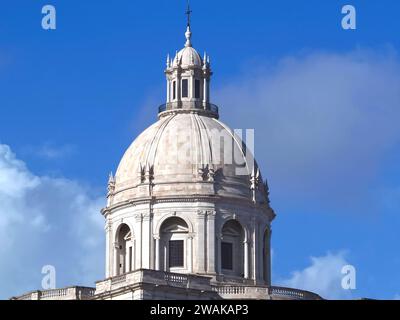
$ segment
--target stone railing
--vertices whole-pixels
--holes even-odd
[[[166,103],[159,106],[158,109],[159,114],[160,114],[177,111],[190,111],[209,114],[218,118],[219,116],[219,109],[217,105],[210,103],[206,103],[204,106],[202,101],[189,103],[185,102],[185,104],[183,107],[183,102],[173,101],[175,102]]]
[[[268,287],[249,286],[243,285],[214,285],[214,289],[222,299],[256,299],[265,300],[269,299],[268,291]]]
[[[189,281],[188,282],[189,277],[187,275],[177,274],[176,274],[165,272],[164,275],[164,280],[168,282],[177,283],[187,285]]]
[[[41,291],[40,298],[43,299],[54,299],[52,298],[59,299],[63,299],[63,297],[67,296],[69,292],[69,288],[64,288],[62,289],[57,289]]]
[[[226,299],[261,299],[265,300],[274,299],[302,300],[321,300],[322,298],[318,295],[307,291],[296,289],[280,287],[253,286],[239,285],[214,285],[214,291],[216,291],[221,298]]]
[[[223,295],[242,295],[246,294],[246,287],[244,286],[220,286],[222,287],[217,287],[214,289],[218,294]]]
[[[206,288],[211,289],[210,282],[210,278],[200,276],[160,271],[144,269],[140,269],[125,274],[112,277],[96,283],[96,294],[99,294],[119,289],[124,287],[138,285],[145,283],[159,286],[163,285],[167,286],[184,288],[199,289],[204,289]]]
[[[11,298],[11,300],[87,300],[94,296],[95,290],[94,288],[86,287],[69,287],[67,288],[54,289],[46,290],[41,290],[35,291],[19,296]]]
[[[271,286],[273,287],[269,287],[269,295],[273,297],[283,297],[301,300],[322,300],[322,298],[318,295],[314,293],[308,291],[297,289],[281,287]]]

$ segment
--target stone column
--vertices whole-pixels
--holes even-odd
[[[258,240],[256,235],[257,231],[256,219],[253,216],[252,221],[252,253],[251,251],[252,259],[252,278],[255,282],[257,278],[257,258],[258,244],[257,242]]]
[[[204,108],[206,107],[207,103],[207,80],[205,77],[203,80],[203,104]]]
[[[206,252],[208,252],[207,259],[207,273],[211,274],[215,274],[216,272],[216,264],[215,266],[216,258],[216,246],[215,219],[216,215],[215,211],[210,211],[207,215],[207,248]],[[217,253],[219,251],[219,247],[218,249]]]
[[[191,234],[189,234],[187,240],[188,251],[187,249],[188,257],[187,258],[188,267],[187,265],[189,273],[193,273],[193,244],[192,246],[193,240],[193,235]]]
[[[150,214],[143,215],[142,230],[142,268],[147,269],[151,269],[151,250],[152,246],[151,244],[153,237],[152,237],[150,228],[151,224],[151,218]]]
[[[244,242],[244,278],[247,279],[249,278],[249,243],[247,239]]]
[[[163,243],[162,246],[163,262],[163,269],[166,273],[168,270],[168,265],[169,263],[167,253],[167,248],[165,243]]]
[[[263,269],[264,251],[264,245],[263,243],[264,239],[263,228],[262,230],[263,225],[259,224],[258,225],[258,240],[259,244],[258,265],[258,279],[259,281],[263,281]]]
[[[112,238],[112,233],[111,222],[107,219],[105,227],[106,235],[106,253],[105,270],[105,274],[106,278],[108,278],[112,276],[112,262],[113,256],[112,241],[111,236]]]
[[[206,88],[207,86],[206,93],[207,91],[206,101],[207,103],[210,102],[210,79],[206,79]]]
[[[167,98],[166,100],[168,104],[170,101],[170,94],[171,90],[170,85],[170,81],[168,77],[167,78]]]
[[[207,212],[205,211],[198,211],[197,214],[197,221],[196,226],[197,224],[196,233],[196,240],[195,253],[196,257],[195,262],[195,271],[199,273],[205,273],[206,259],[206,241],[205,237],[206,233],[206,220]]]
[[[119,275],[120,271],[120,268],[119,263],[120,265],[119,256],[119,244],[118,242],[114,242],[113,245],[113,253],[114,259],[113,263],[114,265],[113,276],[115,276]]]
[[[135,217],[136,224],[137,228],[137,242],[136,259],[136,264],[135,269],[141,269],[142,267],[142,231],[143,227],[142,222],[142,214],[137,214]]]
[[[271,235],[272,231],[270,227],[271,226],[268,226],[265,242],[266,250],[265,248],[266,262],[264,268],[265,268],[264,272],[266,276],[266,278],[265,280],[267,285],[271,286],[271,257],[270,252],[271,248],[270,247]]]
[[[155,268],[156,270],[160,270],[160,238],[159,236],[155,236]]]

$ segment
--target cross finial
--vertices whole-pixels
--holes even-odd
[[[187,15],[187,26],[190,27],[190,16],[192,12],[190,8],[190,5],[189,0],[187,2],[187,10],[185,14]]]
[[[190,20],[190,16],[192,12],[190,8],[189,0],[187,0],[187,9],[186,13],[187,17],[187,29],[185,34],[186,40],[185,47],[190,47],[192,46],[191,41],[191,33]]]

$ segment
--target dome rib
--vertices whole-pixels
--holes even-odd
[[[196,127],[199,128],[198,125],[197,120],[194,114],[190,114],[192,115],[190,116],[192,125],[191,129],[193,133],[193,136],[195,140],[195,145],[202,145],[202,140],[201,135],[199,130],[196,130]],[[196,160],[196,164],[202,164],[203,162],[203,149],[201,148],[197,149],[196,150],[196,154],[195,156]],[[193,173],[197,174],[197,171]],[[197,170],[197,167],[196,169],[193,170]]]
[[[197,121],[199,125],[201,124],[207,137],[206,141],[206,145],[208,141],[208,146],[209,152],[205,155],[209,158],[208,159],[204,159],[203,157],[203,162],[204,160],[206,164],[213,164],[213,158],[211,141],[212,141],[210,136],[209,134],[210,130],[209,128],[202,119],[202,118],[197,115],[195,115]],[[204,147],[203,143],[202,146]],[[202,132],[201,130],[200,132]],[[201,133],[200,134],[201,136]]]
[[[158,148],[159,143],[161,139],[162,135],[164,131],[172,120],[173,120],[176,115],[174,114],[167,118],[166,117],[166,121],[160,126],[151,142],[149,150],[147,154],[146,161],[146,165],[151,166],[155,164],[156,153]]]

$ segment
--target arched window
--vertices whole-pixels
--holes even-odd
[[[132,233],[128,225],[122,224],[119,228],[117,235],[116,248],[116,274],[118,275],[129,272],[134,270],[134,265],[135,265],[134,261],[135,251],[134,253],[135,245],[134,238]]]
[[[221,260],[221,271],[223,274],[235,276],[244,277],[244,265],[243,261],[244,257],[244,232],[242,226],[238,222],[234,220],[230,220],[224,224],[222,230],[221,245],[220,250]]]
[[[187,268],[187,262],[186,264],[187,256],[186,254],[187,246],[188,226],[184,220],[175,216],[164,221],[160,229],[160,252],[159,252],[161,264],[161,269],[167,271],[173,270],[176,271],[182,271]]]

